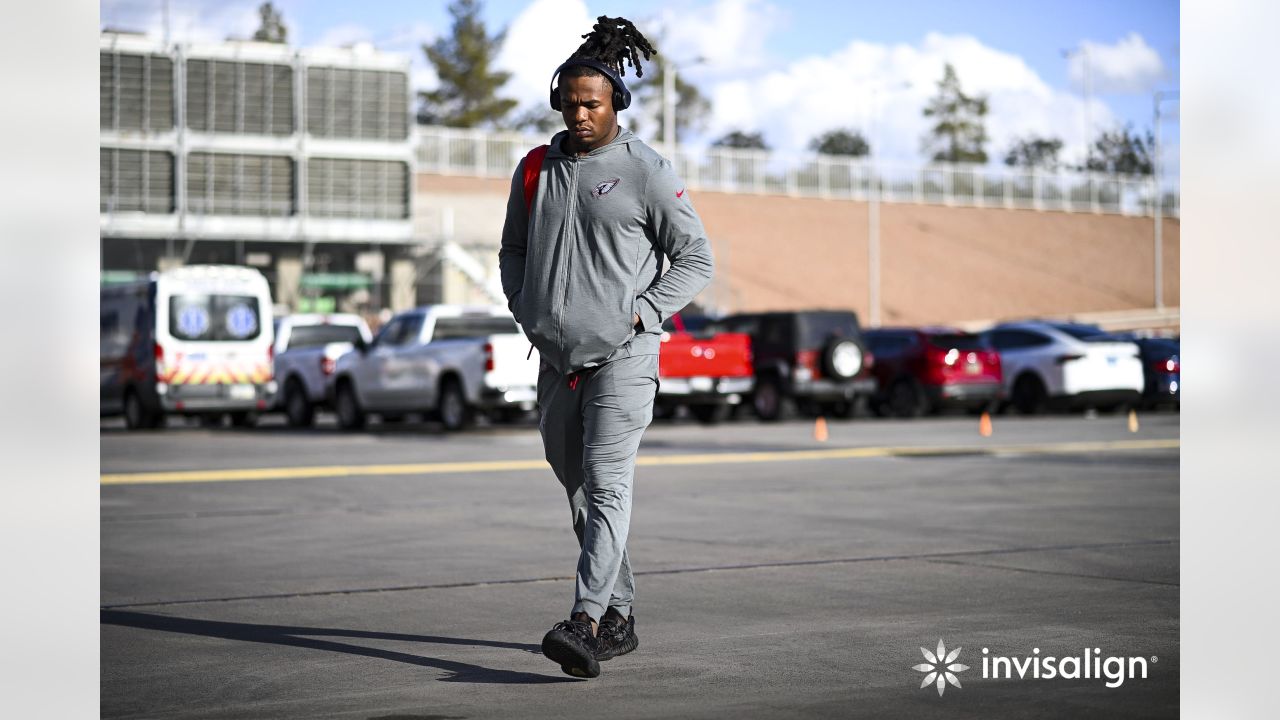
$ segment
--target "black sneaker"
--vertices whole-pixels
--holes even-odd
[[[624,620],[618,615],[611,612],[607,614],[599,626],[595,659],[599,661],[604,661],[630,652],[636,649],[639,643],[635,630],[635,618],[631,616]]]
[[[545,656],[560,664],[562,671],[575,677],[596,678],[601,670],[595,656],[599,645],[592,633],[590,623],[570,620],[557,623],[544,637],[542,643],[542,651]]]

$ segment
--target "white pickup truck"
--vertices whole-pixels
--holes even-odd
[[[372,337],[367,324],[360,316],[353,314],[295,314],[275,320],[274,373],[279,390],[274,399],[272,410],[283,410],[291,427],[313,426],[316,408],[326,405],[329,379],[336,368],[337,359],[360,344],[369,342]]]
[[[448,431],[455,431],[470,425],[477,411],[484,411],[496,420],[514,419],[535,408],[538,358],[530,356],[530,345],[510,313],[504,307],[435,305],[418,308],[395,315],[368,344],[358,343],[355,350],[340,357],[330,382],[330,392],[341,428],[360,429],[371,412],[391,421],[412,412],[437,417]]]

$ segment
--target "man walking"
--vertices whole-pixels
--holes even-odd
[[[629,20],[601,16],[581,47],[552,75],[551,106],[562,114],[567,129],[522,160],[513,177],[499,256],[502,283],[508,306],[541,357],[537,391],[545,455],[569,498],[573,526],[581,548],[577,565],[575,599],[569,619],[558,623],[543,638],[542,651],[571,676],[597,677],[600,662],[637,648],[633,610],[634,580],[626,549],[636,455],[643,432],[650,422],[658,383],[658,358],[662,321],[691,301],[711,280],[713,260],[703,226],[671,164],[617,123],[617,113],[630,105],[630,93],[621,78],[628,63],[642,76],[638,56],[657,53]],[[662,273],[664,256],[671,266]]]

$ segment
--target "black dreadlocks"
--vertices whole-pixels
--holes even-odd
[[[643,54],[645,61],[658,52],[631,22],[623,18],[611,18],[600,15],[591,32],[581,36],[586,39],[569,58],[588,58],[596,60],[612,68],[620,77],[626,74],[624,63],[634,68],[638,77],[643,77],[643,69],[640,65],[640,55]],[[563,73],[570,77],[593,76],[601,74],[587,66],[572,66]]]

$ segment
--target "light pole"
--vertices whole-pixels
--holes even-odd
[[[880,86],[873,86],[869,124],[870,146],[869,151],[868,224],[868,281],[870,326],[874,328],[881,325],[881,315],[880,286],[881,282],[880,253],[880,227],[879,208],[882,189],[878,171],[877,154],[879,144],[878,129]],[[884,89],[891,90],[899,90],[911,88],[910,82],[905,81]]]
[[[1082,59],[1084,75],[1082,87],[1083,104],[1082,117],[1082,137],[1084,144],[1084,159],[1083,164],[1086,170],[1091,157],[1090,124],[1090,105],[1092,90],[1091,73],[1088,46],[1082,43],[1079,48],[1062,50],[1063,57],[1069,59],[1078,55]]]
[[[1155,306],[1157,310],[1164,309],[1163,297],[1162,218],[1161,158],[1161,110],[1160,105],[1163,100],[1177,98],[1179,91],[1156,91],[1153,99],[1154,121],[1153,176],[1154,218],[1154,260]]]
[[[662,56],[661,65],[663,72],[663,86],[662,90],[663,106],[663,135],[662,140],[668,157],[674,164],[676,147],[676,106],[677,102],[676,79],[676,65]],[[686,66],[693,66],[707,62],[704,57],[699,56],[690,61]]]
[[[675,68],[673,63],[667,62],[664,58],[663,63],[663,141],[669,158],[674,158],[676,138],[675,133]]]

